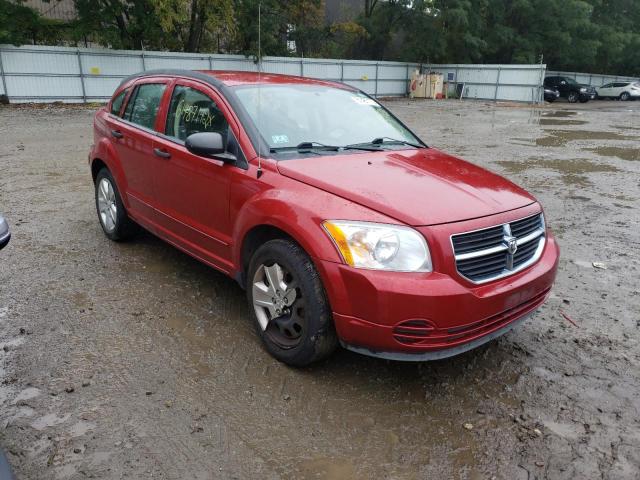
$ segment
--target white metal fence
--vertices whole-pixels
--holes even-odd
[[[549,71],[545,74],[548,76],[566,76],[574,79],[579,83],[586,84],[598,87],[610,82],[640,81],[639,77],[620,76],[585,73],[571,72],[553,71]]]
[[[541,86],[544,79],[546,66],[542,64],[527,65],[529,64],[511,65],[489,64],[474,65],[466,64],[439,64],[437,65],[425,65],[426,70],[443,73],[445,81],[457,88],[463,89],[463,98],[469,98],[499,100],[533,102],[531,103],[542,101],[542,91]]]
[[[239,55],[202,54],[148,51],[130,51],[41,46],[25,46],[19,47],[0,45],[0,94],[6,94],[11,102],[98,102],[107,100],[123,78],[131,74],[150,69],[171,68],[257,71],[257,65],[252,59]],[[375,96],[401,96],[407,94],[410,74],[416,68],[443,73],[451,91],[464,87],[464,98],[535,102],[541,99],[541,85],[545,70],[545,65],[421,65],[413,63],[294,58],[290,57],[264,57],[261,69],[266,72],[298,75],[345,82]]]

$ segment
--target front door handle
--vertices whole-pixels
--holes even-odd
[[[111,130],[111,135],[116,138],[123,138],[123,134],[118,130]]]
[[[165,158],[170,158],[171,156],[172,155],[168,152],[159,148],[154,148],[154,154],[160,157]]]

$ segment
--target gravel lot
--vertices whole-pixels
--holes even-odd
[[[20,479],[133,478],[182,479],[252,478],[503,479],[637,479],[640,471],[640,287],[639,283],[640,219],[640,102],[591,102],[582,106],[560,103],[539,108],[456,101],[387,101],[388,105],[428,143],[507,176],[531,191],[545,205],[547,220],[560,241],[562,256],[557,283],[549,302],[521,328],[480,349],[446,361],[418,364],[386,362],[340,351],[325,363],[299,371],[279,364],[262,350],[249,324],[244,294],[233,281],[145,233],[125,245],[112,243],[101,232],[94,209],[92,186],[86,159],[92,137],[92,110],[84,107],[0,107],[0,207],[13,227],[13,241],[0,255],[0,442]]]

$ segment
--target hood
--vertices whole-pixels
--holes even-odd
[[[534,198],[524,190],[502,177],[462,160],[432,148],[415,150],[391,151],[325,156],[321,155],[277,162],[280,174],[329,192],[384,214],[411,226],[423,226],[461,221],[496,214],[526,206],[535,202]]]

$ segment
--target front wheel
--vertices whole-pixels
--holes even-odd
[[[333,352],[337,345],[337,337],[333,323],[331,310],[319,275],[309,256],[293,241],[282,239],[276,239],[265,243],[253,254],[247,273],[248,284],[247,293],[248,301],[257,332],[268,352],[277,359],[289,365],[301,367],[325,358]]]
[[[579,97],[579,95],[575,92],[569,92],[567,99],[569,103],[575,103],[578,101]]]

